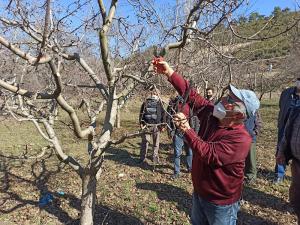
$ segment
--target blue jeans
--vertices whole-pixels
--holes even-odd
[[[240,207],[240,202],[238,201],[232,204],[228,205],[216,205],[201,198],[198,194],[194,193],[193,192],[192,207],[192,213],[191,217],[192,225],[236,225],[237,219],[237,212],[239,211]]]
[[[173,137],[174,158],[174,174],[179,174],[180,172],[180,158],[182,153],[182,149],[184,146],[184,150],[186,151],[186,165],[188,170],[191,170],[192,166],[192,151],[184,141],[182,134],[176,132],[174,136]]]
[[[275,168],[276,178],[284,178],[285,174],[286,165],[284,163],[283,165],[279,164],[276,163]]]
[[[283,178],[285,175],[286,166],[287,165],[283,164],[284,165],[278,164],[276,162],[275,169],[276,178]],[[278,142],[279,144],[284,135],[284,129],[280,129],[282,130],[279,130],[278,137]],[[276,150],[276,156],[278,152],[278,146]]]

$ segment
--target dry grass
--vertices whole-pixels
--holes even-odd
[[[0,165],[1,192],[0,197],[0,216],[1,222],[11,224],[78,224],[80,204],[81,185],[80,180],[72,170],[59,164],[55,156],[49,153],[42,160],[17,159],[18,156],[26,154],[25,150],[27,145],[28,154],[33,155],[39,152],[39,146],[46,144],[30,124],[22,124],[9,120],[5,120],[0,123],[1,150]],[[145,165],[138,165],[138,159],[140,138],[129,140],[121,145],[109,150],[106,155],[103,174],[98,184],[95,224],[189,224],[189,216],[191,205],[192,184],[190,176],[182,166],[182,176],[174,181],[170,178],[173,172],[172,151],[170,147],[170,140],[163,136],[160,152],[161,163],[153,173],[150,159]],[[257,149],[258,161],[258,178],[256,184],[245,188],[243,196],[244,200],[239,215],[239,224],[295,224],[296,219],[288,203],[288,192],[289,180],[278,186],[272,184],[276,135],[276,125],[277,109],[276,102],[265,102],[262,106],[262,118],[264,122],[264,130],[258,141]],[[82,161],[86,159],[86,142],[77,140],[69,129],[58,123],[58,134],[62,141],[64,147],[74,156]],[[115,133],[119,135],[128,130],[133,130],[137,128],[137,118],[139,103],[133,102],[123,113],[122,128]],[[49,205],[43,208],[38,207],[39,196],[44,192],[51,192],[54,196],[54,201]],[[58,195],[60,190],[64,191],[65,195]]]

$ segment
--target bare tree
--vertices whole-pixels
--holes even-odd
[[[145,45],[146,37],[151,30],[145,31],[145,23],[153,27],[162,21],[153,21],[153,14],[157,13],[150,2],[130,1],[131,7],[137,10],[137,18],[146,18],[144,23],[133,24],[122,16],[116,17],[117,0],[112,0],[108,6],[103,1],[79,0],[66,5],[66,2],[47,0],[40,2],[12,0],[1,3],[3,8],[0,19],[2,23],[1,29],[0,44],[8,50],[3,58],[13,71],[16,65],[21,66],[23,72],[17,71],[15,78],[11,71],[2,70],[5,76],[1,76],[0,85],[5,95],[1,95],[5,109],[18,121],[31,121],[42,136],[56,152],[58,159],[73,168],[82,180],[81,215],[81,224],[93,224],[93,216],[95,207],[96,185],[97,181],[100,177],[104,153],[112,145],[119,144],[127,138],[141,135],[139,131],[132,134],[125,135],[118,140],[113,140],[112,135],[118,109],[132,93],[138,84],[148,84],[147,76],[151,76],[150,71],[151,57],[146,59],[139,53]],[[57,107],[66,112],[70,119],[74,133],[78,138],[87,140],[88,144],[88,160],[83,164],[66,153],[55,130],[53,118]],[[84,107],[89,120],[89,125],[84,128],[76,109],[76,101],[80,108]],[[96,132],[98,115],[105,108],[105,116],[99,133]],[[96,64],[101,59],[102,67],[95,72],[90,65]],[[97,33],[99,38],[99,46],[97,49]],[[17,55],[17,60],[10,60]],[[101,50],[99,55],[95,49]],[[45,15],[41,20],[40,15]],[[184,27],[185,33],[188,27]]]
[[[150,66],[155,48],[155,55],[165,56],[172,64],[180,64],[179,72],[184,70],[184,75],[197,81],[206,83],[213,77],[220,89],[234,78],[235,69],[232,42],[234,34],[239,37],[232,27],[229,42],[215,41],[214,34],[226,19],[231,25],[230,16],[246,2],[242,0],[213,0],[179,1],[174,5],[161,9],[153,0],[129,0],[120,6],[118,0],[105,1],[83,0],[66,1],[50,0],[39,1],[21,0],[5,0],[0,3],[0,21],[2,22],[0,40],[3,63],[10,66],[1,65],[0,85],[3,108],[19,121],[31,121],[49,144],[60,160],[74,169],[82,181],[81,224],[93,224],[97,180],[101,179],[101,170],[105,151],[113,145],[117,145],[128,138],[140,135],[140,131],[125,135],[116,140],[112,138],[117,117],[117,113],[130,97],[134,96],[135,89],[157,83]],[[85,151],[88,159],[83,163],[66,153],[54,126],[57,107],[66,113],[70,120],[74,134],[79,138],[87,141],[88,147]],[[89,124],[84,126],[78,112],[78,108],[84,109]],[[99,122],[100,111],[105,114],[103,121]]]

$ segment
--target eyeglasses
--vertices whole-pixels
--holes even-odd
[[[236,101],[231,97],[233,96],[228,95],[226,99],[229,104],[234,104]]]

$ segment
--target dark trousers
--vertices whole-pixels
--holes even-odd
[[[298,221],[298,225],[300,225],[300,178],[300,162],[297,160],[293,159],[291,166],[292,181],[291,184],[290,188],[289,193],[290,202],[297,216]]]
[[[252,180],[250,179],[256,179],[257,175],[256,156],[256,142],[252,142],[251,147],[245,162],[245,173],[246,179]]]

